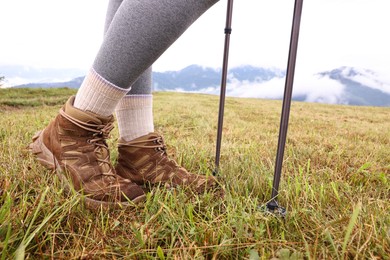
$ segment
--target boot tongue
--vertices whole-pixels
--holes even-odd
[[[125,139],[121,138],[118,140],[118,144],[138,143],[146,143],[150,142],[150,139],[155,139],[159,137],[160,136],[156,133],[151,132],[151,133],[142,136],[137,138],[130,141],[126,141]]]
[[[112,115],[108,116],[104,116],[98,115],[89,111],[84,111],[77,108],[73,106],[75,98],[75,96],[73,96],[69,98],[68,102],[66,102],[64,109],[67,114],[76,119],[86,123],[100,125],[104,125],[113,121],[113,117]]]
[[[148,134],[140,137],[134,140],[135,141],[143,141],[148,142],[150,140],[155,139],[160,137],[159,134],[152,132]]]

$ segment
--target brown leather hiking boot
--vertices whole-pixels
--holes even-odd
[[[50,169],[56,169],[61,180],[66,184],[68,191],[70,182],[76,191],[81,192],[86,196],[84,200],[88,208],[109,207],[125,206],[130,205],[129,201],[136,202],[144,200],[145,195],[141,187],[132,182],[117,175],[110,161],[110,154],[105,140],[109,137],[109,133],[113,128],[113,116],[107,117],[101,117],[89,112],[83,111],[73,107],[74,97],[71,97],[53,121],[43,130],[37,133],[33,138],[33,143],[29,144],[32,152],[37,158],[40,163]]]
[[[118,149],[119,153],[118,162],[116,169],[117,173],[123,177],[132,181],[140,185],[151,184],[151,185],[162,184],[168,187],[175,187],[179,186],[189,188],[198,194],[216,187],[217,183],[215,177],[194,174],[181,167],[173,160],[168,158],[165,145],[162,136],[156,133],[150,133],[129,142],[126,142],[121,139],[118,142]]]

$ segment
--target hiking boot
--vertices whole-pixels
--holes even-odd
[[[180,186],[182,187],[189,188],[198,194],[216,187],[217,183],[215,178],[211,176],[206,177],[206,176],[189,173],[185,168],[181,167],[173,160],[168,158],[165,145],[162,136],[156,133],[148,133],[150,134],[138,138],[129,142],[125,142],[122,138],[118,142],[118,149],[119,153],[118,162],[116,169],[117,173],[123,177],[132,181],[140,185],[155,185],[162,184],[168,188]]]
[[[105,140],[109,137],[109,133],[113,128],[113,116],[106,117],[102,117],[90,112],[80,110],[73,107],[74,97],[71,97],[53,121],[43,130],[38,132],[33,138],[33,143],[30,144],[30,149],[37,158],[39,162],[48,168],[56,170],[60,178],[66,185],[66,189],[69,191],[71,182],[75,190],[85,195],[85,203],[88,208],[98,208],[102,206],[105,208],[117,207],[130,205],[129,201],[138,202],[144,200],[145,196],[144,192],[141,187],[132,182],[117,175],[110,161],[110,155],[107,144]]]

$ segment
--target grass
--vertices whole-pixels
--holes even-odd
[[[57,177],[34,160],[26,148],[35,132],[47,125],[74,90],[64,89],[41,90],[7,89],[0,92],[0,259],[38,259],[42,258],[69,259],[91,258],[118,259],[363,259],[389,259],[390,251],[390,131],[389,108],[342,106],[293,102],[280,191],[279,203],[287,208],[288,215],[283,219],[268,214],[261,209],[270,198],[281,106],[281,101],[227,98],[222,147],[220,180],[226,191],[224,199],[216,199],[211,192],[192,197],[180,190],[155,189],[148,195],[145,203],[134,209],[92,212],[84,208],[77,194],[66,196]],[[195,173],[211,174],[213,167],[218,106],[218,96],[171,93],[154,93],[155,129],[164,135],[169,147],[169,153],[181,164]],[[119,135],[116,128],[108,145],[114,148]],[[117,158],[116,150],[112,148],[112,161]]]
[[[0,89],[0,108],[4,107],[13,108],[32,107],[47,106],[51,106],[64,104],[71,93],[72,94],[76,93],[76,90],[73,89],[63,88],[52,89],[48,88],[11,88],[9,89]]]

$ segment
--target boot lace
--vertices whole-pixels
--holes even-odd
[[[167,160],[167,162],[171,164],[175,167],[178,168],[180,167],[175,160],[169,158],[168,155],[167,151],[167,147],[165,144],[162,136],[157,136],[147,140],[131,141],[126,143],[118,144],[119,147],[124,147],[122,146],[131,147],[145,149],[153,149],[161,155],[162,159],[163,160]],[[152,145],[149,143],[153,143]]]
[[[60,114],[68,120],[79,127],[85,130],[93,133],[92,138],[87,140],[87,143],[95,145],[94,153],[97,155],[97,161],[102,164],[107,166],[103,167],[102,175],[109,177],[117,178],[113,171],[111,166],[109,149],[106,141],[110,136],[110,133],[114,126],[112,122],[105,124],[99,125],[86,123],[80,120],[76,119],[72,117],[67,114],[61,108]],[[108,171],[104,170],[108,168]]]

